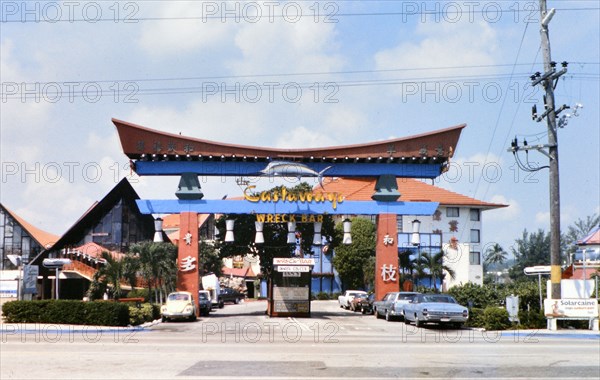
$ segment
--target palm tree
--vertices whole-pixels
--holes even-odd
[[[488,264],[500,264],[504,263],[507,259],[507,252],[497,243],[490,248],[486,251],[484,262]]]
[[[443,251],[440,251],[436,253],[422,252],[417,261],[417,270],[421,270],[429,275],[435,291],[437,290],[436,279],[438,278],[443,279],[447,273],[450,277],[450,278],[454,279],[456,274],[454,270],[445,264],[444,264],[443,260],[445,255]]]
[[[147,280],[149,289],[150,297],[154,288],[154,301],[162,300],[163,291],[167,293],[175,288],[177,269],[176,261],[177,257],[177,249],[173,244],[167,243],[143,242],[132,245],[130,251],[139,258],[141,275]]]
[[[113,293],[113,298],[117,299],[120,298],[122,291],[121,284],[121,280],[126,278],[127,273],[126,262],[125,258],[119,260],[107,251],[103,251],[101,254],[101,258],[105,260],[105,264],[100,267],[94,275],[90,289],[93,290],[101,288],[112,287]]]

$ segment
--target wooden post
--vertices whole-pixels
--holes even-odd
[[[386,293],[394,291],[399,291],[398,245],[397,218],[397,214],[382,214],[378,214],[377,223],[376,258],[375,273],[375,294],[376,300],[381,300]]]
[[[180,215],[180,236],[178,248],[178,258],[177,291],[187,291],[191,293],[196,304],[197,315],[199,312],[199,302],[198,298],[199,292],[199,263],[198,259],[199,255],[199,233],[198,214],[194,212],[182,212]]]

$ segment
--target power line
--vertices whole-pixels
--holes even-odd
[[[433,11],[423,10],[407,12],[398,11],[378,12],[340,13],[333,12],[329,14],[325,13],[319,15],[315,13],[299,14],[291,16],[286,14],[270,14],[265,17],[277,19],[316,18],[314,17],[325,18],[329,17],[333,21],[338,17],[395,17],[400,16],[407,17],[438,16],[459,17],[465,12],[460,9],[455,10]],[[182,16],[162,17],[138,17],[132,16],[127,20],[126,24],[134,24],[141,21],[196,21],[201,20],[205,22],[208,20],[235,20],[241,18],[242,14],[225,14],[221,15]],[[89,19],[81,18],[51,19],[47,18],[41,19],[32,19],[8,20],[6,14],[0,22],[1,23],[37,23],[78,23],[83,22],[91,24],[109,22],[115,22],[115,17],[111,18],[99,18]],[[557,8],[557,10],[569,12],[584,12],[600,10],[600,7],[586,7],[584,8]],[[510,14],[519,13],[531,14],[531,10],[519,9],[493,9],[501,14],[508,13]],[[255,15],[251,14],[246,16],[253,20],[257,19]]]
[[[535,63],[490,64],[486,65],[467,65],[455,66],[398,68],[390,69],[368,70],[356,70],[338,71],[316,72],[284,73],[260,73],[252,74],[230,75],[198,76],[183,77],[145,78],[115,79],[89,80],[36,81],[34,82],[20,82],[18,83],[32,84],[37,83],[41,84],[54,83],[72,83],[84,82],[103,83],[126,82],[145,82],[178,81],[208,80],[229,79],[256,78],[272,77],[270,78],[283,77],[308,76],[337,75],[347,75],[366,74],[387,73],[409,71],[457,70],[466,70],[488,68],[494,68],[535,65]],[[582,65],[600,65],[600,62],[572,62],[570,63]],[[577,75],[597,75],[597,73],[580,73]]]

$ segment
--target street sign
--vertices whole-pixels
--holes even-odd
[[[37,294],[37,280],[39,273],[39,266],[35,265],[27,265],[23,267],[24,271],[23,284],[23,294]]]
[[[71,264],[71,260],[69,259],[63,259],[59,258],[51,259],[53,258],[48,258],[43,260],[43,266],[47,268],[54,269],[60,269],[65,265]]]
[[[527,275],[549,274],[550,274],[551,270],[551,268],[548,264],[548,266],[536,266],[528,267],[524,268],[524,273]]]
[[[280,266],[276,266],[276,271],[281,272],[309,272],[310,270],[310,266],[304,265],[286,265],[288,266],[278,265]]]

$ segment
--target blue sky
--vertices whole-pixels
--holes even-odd
[[[508,249],[523,230],[549,229],[547,170],[531,174],[517,170],[512,154],[506,151],[514,137],[533,143],[546,143],[546,124],[531,121],[531,105],[542,109],[542,89],[528,86],[531,72],[543,71],[537,1],[427,2],[376,1],[215,2],[153,1],[39,2],[1,1],[1,72],[2,94],[0,122],[2,173],[1,203],[41,228],[60,235],[94,202],[104,196],[122,177],[130,174],[111,121],[113,117],[165,131],[230,143],[280,147],[310,147],[360,143],[410,135],[467,123],[449,172],[436,182],[445,188],[486,201],[510,204],[508,208],[484,213],[483,243],[498,242]],[[558,9],[550,25],[553,61],[570,61],[568,73],[561,78],[556,89],[557,105],[582,103],[584,107],[558,134],[561,176],[561,215],[563,228],[579,219],[600,211],[599,61],[600,9],[597,1],[548,1],[548,7]],[[143,198],[173,198],[178,178],[133,178],[134,186]],[[207,178],[201,185],[208,200],[242,193],[233,179]],[[545,165],[545,156],[531,151],[529,160]],[[264,180],[265,189],[273,184]]]

